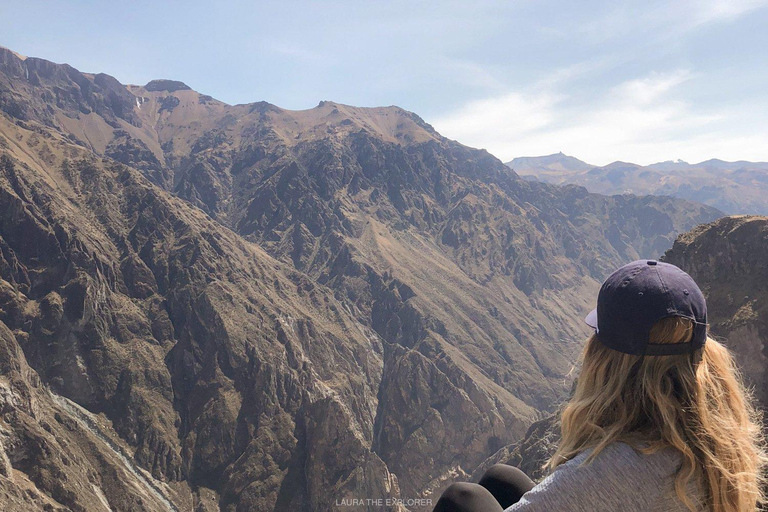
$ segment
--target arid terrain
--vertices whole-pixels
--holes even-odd
[[[416,115],[396,107],[358,108],[327,101],[310,110],[291,111],[263,102],[230,106],[168,79],[137,86],[0,48],[0,449],[0,500],[7,510],[332,510],[340,500],[358,498],[430,499],[456,479],[466,479],[493,454],[520,441],[532,424],[553,412],[572,384],[571,367],[587,331],[580,318],[591,308],[598,285],[615,266],[639,257],[659,257],[680,234],[724,215],[716,208],[672,197],[596,195],[579,186],[560,186],[524,180],[489,153],[446,139]]]

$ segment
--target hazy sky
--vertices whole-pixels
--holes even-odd
[[[109,73],[125,83],[144,83],[156,77],[182,80],[195,89],[232,104],[265,100],[288,109],[306,109],[325,99],[360,106],[398,105],[415,112],[447,136],[472,146],[485,148],[503,160],[562,151],[597,165],[620,159],[643,164],[677,158],[695,162],[710,158],[768,160],[768,0],[626,1],[395,1],[391,0],[250,2],[242,1],[81,1],[0,0],[0,44],[23,54],[71,64],[82,71]]]

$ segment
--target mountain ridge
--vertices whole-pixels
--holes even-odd
[[[768,162],[726,161],[712,158],[693,165],[680,160],[656,163],[644,166],[628,162],[616,161],[604,166],[597,166],[589,164],[573,167],[565,167],[562,162],[573,157],[559,154],[510,160],[506,165],[525,177],[555,184],[572,184],[584,186],[590,191],[609,195],[630,193],[641,194],[666,195],[702,202],[731,214],[768,214],[768,203],[765,192],[768,188]]]
[[[704,166],[728,169],[738,167],[744,167],[757,166],[762,167],[768,165],[768,162],[756,162],[744,160],[729,161],[716,158],[712,158],[696,163],[690,163],[681,159],[664,161],[652,163],[644,166],[639,164],[617,160],[603,166],[596,165],[582,161],[575,157],[564,154],[563,151],[547,155],[535,156],[516,157],[505,163],[508,167],[526,170],[545,168],[551,163],[577,162],[585,171],[594,168],[603,168],[618,164],[633,165],[639,167],[656,168],[663,169],[672,167],[677,168],[696,168]]]

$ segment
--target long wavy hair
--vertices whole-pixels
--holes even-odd
[[[670,446],[682,454],[682,464],[675,477],[675,493],[690,510],[697,510],[694,501],[687,491],[691,479],[699,479],[701,487],[706,493],[704,505],[713,512],[733,512],[752,511],[764,501],[766,454],[760,416],[727,348],[712,338],[708,338],[703,348],[691,354],[660,356],[635,356],[608,349],[593,335],[587,343],[582,356],[581,369],[572,397],[562,411],[561,425],[562,439],[548,466],[553,469],[587,449],[593,450],[584,463],[589,463],[610,443],[622,441],[647,454]],[[676,343],[690,341],[693,334],[693,323],[686,318],[670,317],[658,321],[651,331],[651,343]]]

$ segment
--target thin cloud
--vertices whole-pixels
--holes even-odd
[[[713,22],[729,21],[733,21],[754,10],[768,6],[768,0],[717,0],[703,1],[699,0],[694,2],[689,6],[693,15],[690,19],[693,21],[693,25],[700,25]]]
[[[678,2],[631,2],[614,4],[593,18],[582,22],[568,30],[562,28],[550,30],[555,37],[570,38],[573,31],[594,44],[604,44],[632,34],[651,44],[678,40],[707,27],[721,23],[732,23],[755,11],[768,7],[768,0],[687,0]]]
[[[650,105],[681,84],[691,79],[693,75],[689,70],[678,70],[673,72],[664,74],[653,73],[645,77],[627,81],[621,84],[612,91],[619,102],[623,103],[645,105]]]

